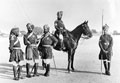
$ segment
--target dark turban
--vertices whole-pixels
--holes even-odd
[[[10,35],[13,34],[17,36],[19,33],[19,28],[12,28],[10,34]]]
[[[109,27],[106,23],[102,28],[102,30],[105,30],[109,28]]]
[[[57,17],[59,15],[63,15],[63,11],[58,11],[57,13]]]

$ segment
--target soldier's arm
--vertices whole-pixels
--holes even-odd
[[[9,47],[10,53],[13,49],[15,38],[15,36],[13,34],[10,38],[10,45]]]
[[[56,45],[58,42],[59,41],[55,38],[57,37],[55,37],[52,35],[50,36],[53,42],[53,46],[57,46]]]
[[[100,49],[102,49],[101,41],[101,37],[100,35],[99,44]]]
[[[108,47],[107,51],[111,51],[112,49],[113,43],[113,39],[110,35],[110,43]]]
[[[102,51],[106,53],[108,52],[103,48],[103,47],[101,43],[102,39],[102,35],[99,40],[99,46]]]
[[[26,35],[24,35],[23,40],[24,40],[24,44],[27,45],[31,44],[30,43],[27,38]]]
[[[57,23],[57,21],[54,22],[54,26],[58,31],[59,29]]]
[[[62,20],[63,25],[63,29],[66,29],[64,24]]]

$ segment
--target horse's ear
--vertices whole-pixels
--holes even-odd
[[[83,22],[86,23],[86,20]]]
[[[88,20],[85,22],[88,23]]]

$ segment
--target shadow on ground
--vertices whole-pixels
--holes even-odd
[[[0,78],[7,79],[13,79],[13,73],[12,64],[4,63],[0,63]],[[102,73],[98,72],[90,71],[85,71],[75,70],[74,73],[83,73],[92,74],[96,74],[100,75]],[[57,72],[61,72],[68,73],[67,69],[63,68],[51,68],[51,70],[57,70]],[[26,70],[24,65],[23,68],[22,73],[23,77],[26,77]],[[40,68],[38,69],[43,70],[43,67],[41,66],[38,67]],[[39,74],[43,76],[43,73],[41,73]],[[32,68],[31,67],[31,69],[32,69]],[[44,69],[44,71],[45,71],[45,70]],[[32,71],[32,73],[33,73],[33,72]]]

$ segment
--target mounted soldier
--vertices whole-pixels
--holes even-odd
[[[44,33],[41,39],[41,41],[38,47],[38,49],[41,53],[42,54],[41,57],[42,58],[44,63],[45,63],[44,66],[45,64],[46,72],[44,74],[44,76],[49,76],[50,70],[50,63],[53,55],[52,51],[52,47],[55,47],[58,41],[57,40],[49,31],[49,29],[50,29],[48,25],[44,25],[43,28],[44,29]]]
[[[14,80],[18,80],[23,78],[21,75],[21,74],[22,67],[24,63],[23,59],[24,60],[23,54],[24,54],[22,50],[21,49],[21,45],[19,39],[18,41],[19,32],[19,28],[12,28],[9,36],[9,41],[10,43],[9,48],[10,54],[9,63],[10,61],[13,65],[13,68]]]
[[[26,67],[27,77],[30,78],[31,76],[30,67],[30,63],[32,65],[33,62],[34,64],[33,68],[34,70],[34,75],[32,76],[39,76],[38,71],[37,73],[38,68],[39,56],[37,46],[38,42],[39,42],[36,34],[33,33],[34,25],[30,23],[29,23],[26,25],[28,32],[25,36],[24,34],[24,43],[26,46],[26,52],[25,50],[26,54],[26,61],[27,59]]]
[[[113,39],[109,33],[108,35],[108,31],[109,27],[106,23],[102,28],[103,33],[100,37],[99,42],[100,51],[99,58],[101,60],[103,60],[104,67],[105,69],[105,73],[106,75],[110,75],[110,68],[111,58],[113,54],[112,53]]]
[[[57,14],[57,19],[54,23],[55,29],[56,29],[55,33],[55,37],[58,37],[56,38],[60,40],[60,44],[61,48],[60,50],[65,49],[64,47],[63,40],[63,35],[62,34],[65,29],[66,31],[65,26],[62,20],[63,12],[64,11],[58,11]]]

